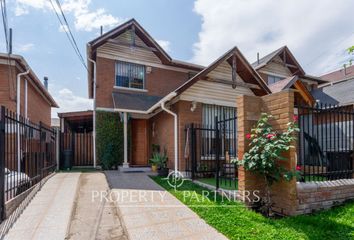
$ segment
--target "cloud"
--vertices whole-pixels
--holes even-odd
[[[320,4],[316,1],[301,0],[295,1],[250,0],[246,1],[240,0],[196,0],[194,10],[202,19],[202,26],[198,36],[198,41],[194,44],[192,61],[206,65],[210,63],[226,51],[236,45],[251,62],[256,60],[256,55],[258,51],[261,57],[274,50],[284,45],[288,46],[305,70],[312,74],[319,74],[340,67],[347,57],[345,49],[354,43],[354,35],[352,29],[354,22],[353,14],[354,2],[349,0],[338,1],[322,0]]]
[[[170,52],[171,48],[170,50],[170,42],[165,40],[156,40],[156,41],[166,52]]]
[[[99,29],[101,26],[106,27],[111,27],[116,25],[125,20],[118,18],[112,15],[107,13],[105,9],[101,8],[93,11],[88,8],[92,0],[64,0],[62,4],[61,3],[64,14],[73,14],[74,18],[75,18],[74,23],[75,29],[81,31],[91,31],[95,29]],[[46,11],[52,11],[52,6],[48,0],[16,0],[15,15],[18,16],[29,14],[31,8]],[[64,31],[62,25],[58,31]],[[53,1],[56,8],[57,8],[54,0]],[[56,10],[59,12],[59,9]]]
[[[53,94],[54,98],[60,107],[59,109],[52,109],[52,117],[57,117],[57,112],[66,112],[79,111],[83,111],[93,109],[93,101],[90,99],[83,97],[75,95],[72,91],[66,88],[63,88]]]
[[[32,43],[28,43],[26,44],[19,44],[16,46],[16,50],[21,53],[27,52],[33,49],[35,45]]]

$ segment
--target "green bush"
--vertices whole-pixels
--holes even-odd
[[[124,147],[123,124],[120,120],[120,117],[118,113],[100,111],[96,111],[96,137],[97,157],[103,169],[110,169],[115,168],[123,163],[124,155]]]

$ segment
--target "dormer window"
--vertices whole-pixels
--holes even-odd
[[[273,84],[279,81],[285,79],[283,78],[278,76],[268,75],[268,82],[269,86],[271,84]]]
[[[116,64],[116,69],[115,84],[118,88],[119,87],[138,89],[144,89],[145,87],[145,66],[143,65],[136,64],[127,62],[117,61]]]

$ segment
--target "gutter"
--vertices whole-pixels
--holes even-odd
[[[17,76],[17,91],[16,95],[17,95],[16,105],[17,121],[21,121],[20,120],[20,113],[21,93],[21,77],[30,73],[30,68],[27,68],[26,72],[20,73]],[[21,172],[21,165],[20,167],[21,161],[21,151],[20,146],[21,148],[20,141],[20,129],[19,122],[17,124],[17,171],[20,172]],[[27,88],[25,88],[26,93],[25,94],[26,97],[25,102],[26,109],[25,110],[25,115],[27,118]]]
[[[174,176],[178,177],[177,173],[178,169],[178,121],[177,114],[173,112],[165,107],[165,102],[162,102],[161,104],[161,108],[166,112],[170,114],[174,117],[174,155],[175,159],[174,164]]]
[[[94,76],[93,77],[93,139],[94,159],[94,167],[95,169],[97,164],[96,157],[96,63],[93,59],[89,58],[87,58],[93,65]]]

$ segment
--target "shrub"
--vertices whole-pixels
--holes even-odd
[[[123,124],[120,120],[120,117],[118,113],[107,112],[101,111],[96,111],[96,139],[97,157],[103,169],[111,169],[123,163],[124,157],[124,147]]]
[[[273,116],[263,113],[262,114],[256,125],[246,137],[252,141],[249,143],[250,149],[244,154],[243,159],[239,162],[246,170],[262,176],[265,181],[266,187],[266,198],[262,200],[265,202],[264,211],[269,216],[272,203],[271,204],[270,187],[274,182],[278,182],[282,178],[290,181],[294,176],[298,175],[296,169],[292,170],[288,170],[281,165],[278,161],[289,161],[288,158],[283,157],[283,154],[293,148],[296,140],[296,134],[299,130],[296,122],[298,117],[294,116],[294,121],[288,123],[288,127],[286,131],[280,133],[273,130],[272,126],[270,125],[269,120]]]

